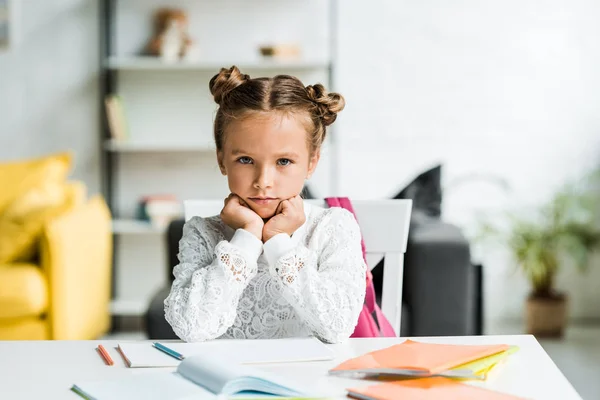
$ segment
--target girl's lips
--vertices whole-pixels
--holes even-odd
[[[256,204],[261,205],[267,205],[277,200],[278,199],[272,198],[249,198],[249,200],[250,200]]]

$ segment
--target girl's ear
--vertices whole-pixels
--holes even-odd
[[[222,175],[226,176],[227,175],[223,160],[224,156],[222,151],[217,151],[217,159],[220,171],[221,171]]]
[[[319,149],[314,152],[309,161],[307,176],[308,180],[312,175],[316,168],[320,159],[320,149]]]

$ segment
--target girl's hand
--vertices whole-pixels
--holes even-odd
[[[262,233],[262,241],[266,242],[274,236],[280,233],[285,233],[291,236],[299,227],[303,225],[306,219],[304,211],[302,198],[298,195],[290,199],[282,201],[277,208],[276,213],[264,226]]]
[[[261,240],[264,224],[260,216],[250,209],[248,205],[238,196],[232,193],[225,199],[223,208],[220,214],[222,221],[233,229],[243,229],[251,233]]]

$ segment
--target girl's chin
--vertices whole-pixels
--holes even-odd
[[[274,216],[276,211],[276,207],[262,207],[255,205],[257,204],[252,204],[252,202],[247,202],[251,209],[263,219],[268,219]]]
[[[264,220],[269,219],[275,215],[275,210],[255,210],[256,213]]]

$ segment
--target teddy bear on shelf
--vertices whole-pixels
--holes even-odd
[[[157,11],[155,17],[155,33],[148,46],[148,53],[152,55],[161,57],[165,62],[173,62],[181,60],[190,61],[195,61],[198,57],[198,52],[197,47],[188,34],[188,16],[183,10],[172,8],[162,8]]]

